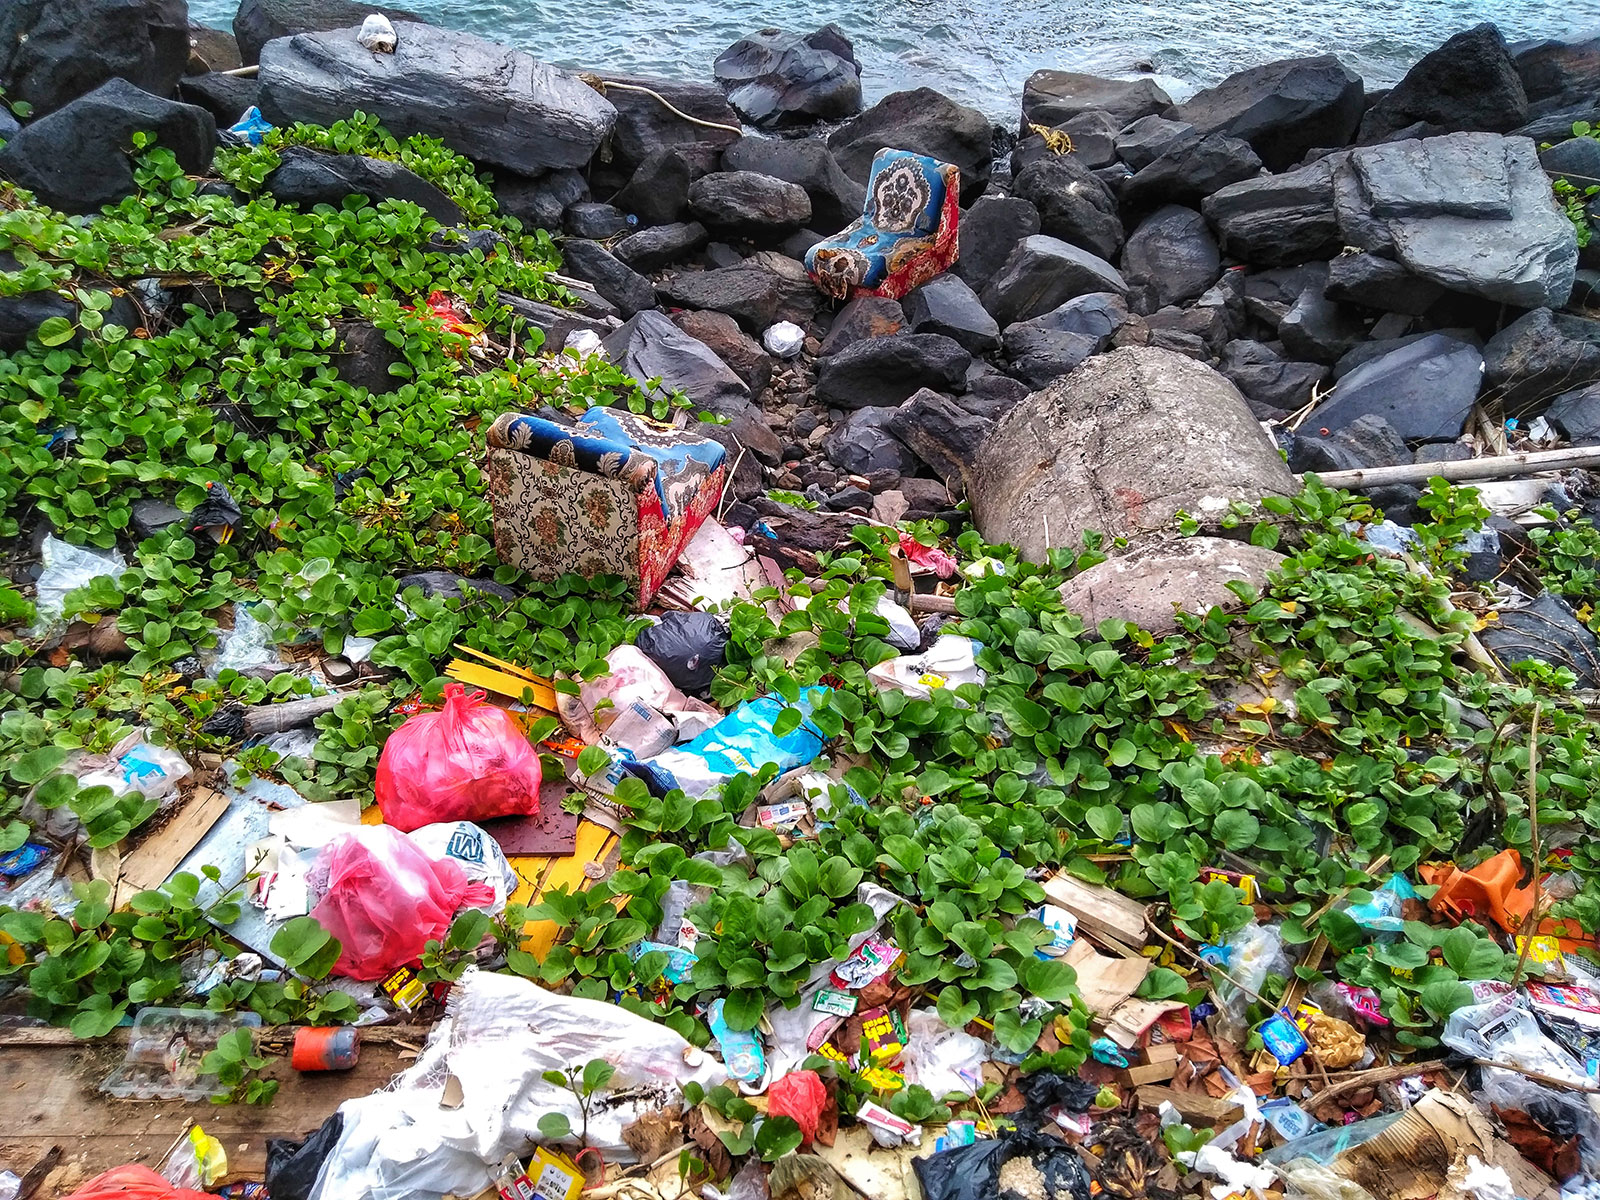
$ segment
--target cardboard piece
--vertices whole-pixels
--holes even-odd
[[[1148,942],[1148,931],[1144,919],[1145,911],[1142,905],[1106,887],[1085,883],[1067,874],[1057,874],[1043,881],[1042,887],[1048,901],[1072,912],[1078,919],[1079,930],[1100,938],[1139,950]]]
[[[1138,1087],[1136,1093],[1141,1108],[1157,1109],[1164,1102],[1169,1102],[1187,1123],[1213,1127],[1225,1127],[1244,1117],[1244,1108],[1239,1104],[1230,1100],[1216,1099],[1204,1093],[1185,1092],[1154,1084],[1146,1084]]]
[[[1123,1049],[1130,1049],[1137,1045],[1145,1033],[1166,1013],[1186,1009],[1181,1001],[1151,1001],[1130,999],[1117,1006],[1106,1023],[1106,1034]]]
[[[113,904],[118,908],[137,892],[159,888],[173,873],[229,807],[230,796],[208,787],[198,787],[162,829],[144,839],[136,849],[120,860]]]
[[[1342,1152],[1330,1165],[1335,1173],[1388,1200],[1424,1200],[1429,1197],[1454,1198],[1464,1195],[1460,1185],[1465,1176],[1469,1156],[1506,1171],[1516,1195],[1524,1200],[1555,1200],[1559,1193],[1548,1176],[1528,1162],[1514,1147],[1497,1136],[1488,1117],[1467,1098],[1435,1089],[1429,1092],[1391,1126],[1367,1142]]]
[[[1151,969],[1150,961],[1142,958],[1126,958],[1103,955],[1080,939],[1071,946],[1061,960],[1074,967],[1078,974],[1078,987],[1086,1005],[1096,1017],[1107,1018],[1136,991]]]

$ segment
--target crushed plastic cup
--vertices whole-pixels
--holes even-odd
[[[762,340],[764,348],[771,354],[781,359],[790,359],[798,355],[803,348],[805,340],[805,331],[795,324],[787,321],[780,321],[766,328]]]
[[[572,352],[581,357],[585,357],[602,352],[603,346],[602,340],[595,330],[584,328],[574,330],[568,334],[563,345],[563,350]]]
[[[397,34],[392,24],[386,16],[380,13],[372,13],[365,18],[357,36],[358,42],[365,48],[376,53],[394,53],[397,46]]]

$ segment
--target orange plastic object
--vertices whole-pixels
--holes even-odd
[[[354,1026],[339,1027],[303,1027],[297,1030],[293,1044],[291,1064],[296,1071],[346,1070],[355,1067],[359,1057],[359,1032]]]
[[[1429,903],[1431,909],[1457,922],[1470,919],[1483,923],[1491,921],[1507,932],[1520,933],[1533,907],[1536,890],[1532,883],[1522,886],[1523,866],[1520,855],[1515,849],[1506,849],[1466,873],[1452,864],[1423,865],[1418,871],[1424,883],[1437,885],[1437,891]],[[1547,918],[1540,921],[1535,933],[1556,937],[1564,951],[1596,947],[1595,937],[1584,932],[1575,919]]]

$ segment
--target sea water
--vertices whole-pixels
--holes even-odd
[[[523,48],[544,61],[587,69],[709,81],[714,57],[742,35],[768,26],[807,32],[825,22],[836,22],[855,43],[867,104],[892,91],[928,85],[1009,125],[1015,119],[1022,83],[1037,68],[1053,68],[1116,76],[1152,73],[1177,100],[1244,67],[1283,58],[1334,52],[1375,87],[1392,85],[1412,62],[1451,35],[1484,20],[1497,22],[1508,41],[1600,31],[1600,0],[1021,0],[708,0],[390,0],[434,23]],[[237,0],[190,0],[191,19],[228,29]]]

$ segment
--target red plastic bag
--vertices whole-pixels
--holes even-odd
[[[137,1165],[126,1165],[111,1169],[86,1182],[68,1196],[65,1200],[216,1200],[206,1193],[177,1187],[148,1167]]]
[[[385,743],[377,768],[375,795],[386,824],[407,833],[428,824],[460,820],[477,821],[512,815],[538,815],[541,778],[539,754],[508,712],[485,702],[481,691],[467,694],[459,683],[446,684],[444,709],[411,717]]]
[[[768,1115],[773,1116],[784,1115],[792,1118],[801,1130],[804,1144],[810,1144],[815,1137],[829,1098],[827,1087],[815,1071],[801,1070],[789,1073],[770,1085],[768,1091]]]
[[[343,945],[333,972],[358,980],[375,981],[418,959],[429,939],[443,939],[459,906],[484,898],[477,893],[490,891],[483,885],[472,884],[453,858],[435,862],[402,833],[386,826],[375,826],[338,837],[324,847],[313,870],[313,878],[326,868],[329,888],[310,914]]]

